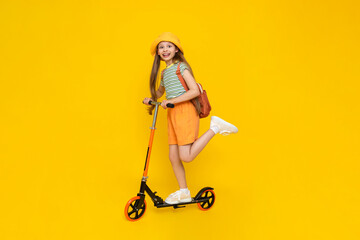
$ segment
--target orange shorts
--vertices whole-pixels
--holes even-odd
[[[167,114],[168,124],[168,140],[169,144],[184,145],[190,144],[194,142],[198,138],[199,128],[199,116],[194,106],[190,101],[187,101],[176,104],[174,108],[168,108]]]

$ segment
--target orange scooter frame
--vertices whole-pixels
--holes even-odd
[[[215,196],[214,189],[210,187],[205,187],[200,190],[195,197],[193,197],[191,202],[173,204],[169,204],[165,203],[161,197],[156,195],[157,192],[153,192],[146,183],[148,178],[148,171],[153,140],[154,140],[154,136],[157,116],[159,107],[161,104],[160,102],[156,102],[150,101],[149,104],[155,105],[155,109],[154,114],[150,137],[149,143],[147,151],[145,165],[143,174],[140,186],[140,190],[136,197],[132,198],[126,203],[124,213],[126,218],[130,221],[136,221],[140,219],[144,214],[146,210],[145,192],[149,195],[154,204],[155,207],[159,208],[168,207],[172,207],[175,209],[184,207],[188,204],[197,204],[200,209],[206,211],[210,209],[213,205],[215,201]],[[167,104],[167,107],[174,108],[174,104]]]

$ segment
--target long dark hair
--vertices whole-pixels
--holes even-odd
[[[151,98],[155,101],[157,101],[156,92],[156,82],[159,70],[161,57],[157,54],[157,51],[156,51],[153,64],[152,70],[150,76],[150,86]],[[190,65],[185,58],[183,54],[177,46],[175,44],[176,49],[178,50],[173,58],[173,62],[179,61],[185,63],[189,69],[193,77],[194,77],[194,75],[192,69]],[[148,109],[149,114],[152,115],[152,112],[154,108],[154,106],[150,106]],[[196,107],[197,109],[198,111],[198,107]],[[157,48],[158,50],[158,45]]]

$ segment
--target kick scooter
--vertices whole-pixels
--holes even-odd
[[[168,207],[172,207],[175,209],[185,207],[184,205],[197,203],[197,204],[200,209],[205,211],[210,209],[213,205],[215,201],[215,196],[214,189],[210,187],[205,187],[200,190],[195,197],[193,197],[191,202],[187,202],[174,204],[169,204],[165,203],[163,199],[150,189],[146,182],[148,178],[147,173],[148,173],[149,163],[151,152],[154,135],[158,109],[161,104],[160,102],[156,102],[150,101],[149,104],[155,105],[155,108],[152,126],[151,128],[151,133],[148,147],[143,175],[140,186],[140,190],[138,194],[127,202],[124,213],[126,218],[130,221],[136,221],[140,219],[144,214],[146,209],[145,192],[149,195],[154,204],[155,207],[159,208]],[[167,107],[174,108],[174,104],[167,103]]]

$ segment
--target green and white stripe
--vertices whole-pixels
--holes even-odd
[[[160,84],[165,87],[166,93],[166,99],[171,99],[179,96],[185,93],[186,91],[182,85],[177,75],[176,76],[176,71],[179,63],[175,63],[164,69],[163,74],[163,79],[162,79]],[[183,77],[184,70],[188,68],[186,64],[182,62],[180,64],[180,72]]]

